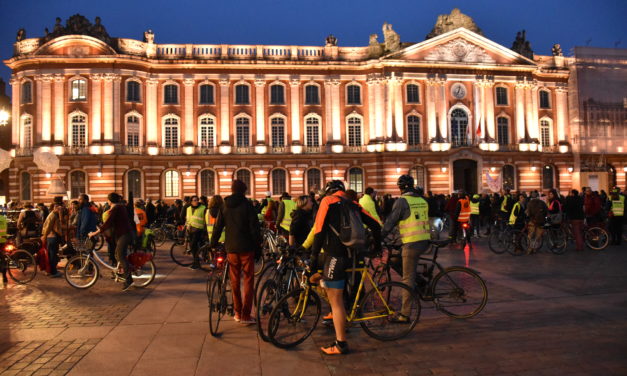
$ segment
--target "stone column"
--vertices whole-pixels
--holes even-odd
[[[35,84],[35,97],[36,113],[31,126],[32,136],[32,142],[34,146],[41,143],[43,130],[42,123],[43,104],[42,99],[42,90],[43,84],[41,75],[34,76]]]
[[[385,140],[387,141],[391,139],[393,135],[394,119],[394,87],[393,79],[387,77],[384,82],[385,102]]]
[[[531,128],[532,132],[532,138],[539,139],[540,134],[539,129],[539,120],[538,107],[539,109],[538,100],[538,86],[534,83],[531,89],[531,93],[532,117],[532,124]]]
[[[103,120],[104,140],[108,141],[112,140],[113,132],[113,81],[116,75],[114,74],[105,74],[104,79],[104,89],[103,112]]]
[[[426,82],[426,104],[427,119],[428,141],[429,142],[437,137],[437,130],[436,103],[436,82],[434,78],[429,78]]]
[[[92,93],[91,103],[90,130],[90,135],[93,143],[97,143],[101,140],[102,126],[101,128],[102,114],[102,95],[101,97],[102,89],[101,90],[102,79],[105,77],[101,74],[92,74],[90,77]]]
[[[115,143],[120,143],[121,125],[121,75],[115,75],[113,79],[113,133],[109,134],[105,133],[105,140]],[[110,154],[114,151],[112,147],[106,154]]]
[[[184,88],[184,135],[183,142],[184,146],[192,146],[196,143],[194,135],[194,117],[193,108],[194,100],[193,96],[194,88],[194,79],[187,78],[183,80]]]
[[[340,80],[332,80],[331,84],[332,100],[332,137],[333,141],[337,143],[341,143],[341,127],[342,125],[340,109],[341,109],[340,94]]]
[[[482,80],[478,79],[473,82],[473,92],[474,114],[472,124],[468,124],[474,129],[473,135],[477,133],[475,127],[479,126],[481,130],[482,134],[482,138],[486,138],[485,130],[486,129],[482,128],[480,123],[482,118],[484,118],[484,111],[482,91]]]
[[[446,86],[446,77],[440,77],[437,83],[438,84],[437,88],[438,96],[436,105],[438,109],[438,120],[440,133],[442,137],[446,140],[451,141],[448,138],[448,104]]]
[[[11,78],[10,82],[12,89],[12,119],[11,117],[12,125],[12,148],[24,147],[23,146],[20,141],[20,135],[22,128],[22,123],[20,114],[21,94],[21,80],[15,77]],[[32,83],[31,86],[32,89]]]
[[[395,80],[393,80],[394,96],[393,102],[394,104],[394,118],[396,134],[400,139],[404,139],[404,124],[403,101],[403,93],[402,91],[403,87],[402,82],[402,78],[397,76]]]
[[[324,97],[325,95],[324,116],[324,130],[327,138],[327,142],[330,142],[332,138],[332,92],[331,88],[332,84],[330,79],[326,79],[324,84],[325,92]]]
[[[525,117],[526,129],[528,134],[530,138],[534,138],[535,131],[534,129],[534,122],[533,118],[534,114],[533,110],[532,97],[533,93],[532,92],[531,87],[528,83],[524,88],[525,98]]]
[[[556,101],[555,112],[557,131],[557,142],[567,141],[566,136],[566,125],[568,117],[567,96],[567,87],[560,85],[558,85],[555,90],[556,94]]]
[[[229,130],[230,122],[230,112],[229,99],[230,83],[229,79],[222,79],[219,81],[220,87],[220,121],[221,125],[220,130],[220,134],[221,144],[225,146],[229,146],[230,134]]]
[[[384,97],[384,83],[381,78],[377,78],[375,82],[375,103],[374,101],[375,109],[375,136],[379,141],[383,141],[384,135],[385,104]]]
[[[255,147],[255,150],[264,153],[268,150],[265,147],[266,144],[265,139],[265,98],[266,82],[264,78],[259,78],[255,80],[255,109],[256,131],[256,144],[260,147]]]
[[[62,74],[56,74],[54,77],[54,138],[55,144],[64,145],[65,129],[64,92],[64,88],[65,78]]]
[[[368,77],[367,82],[367,93],[368,117],[369,121],[368,123],[370,139],[368,143],[372,144],[376,136],[376,130],[375,132],[376,124],[376,120],[375,115],[376,111],[375,100],[375,95],[376,79],[372,77]]]
[[[157,103],[157,89],[159,81],[158,79],[150,78],[146,80],[146,97],[145,128],[146,142],[147,146],[157,147],[159,129],[157,115],[158,106]]]
[[[496,139],[496,131],[494,109],[494,80],[489,79],[484,82],[483,89],[485,102],[485,131],[486,129],[485,138]]]
[[[517,138],[512,140],[513,144],[514,143],[518,142],[525,137],[525,85],[520,82],[515,85],[515,112],[516,126]]]
[[[300,80],[296,79],[292,79],[290,82],[290,106],[291,110],[290,112],[292,128],[292,145],[301,145],[300,136],[300,126],[301,122],[300,107]]]
[[[42,88],[41,92],[42,108],[42,141],[46,143],[50,143],[51,139],[52,130],[51,123],[51,114],[52,90],[51,83],[53,76],[46,74],[41,77]]]

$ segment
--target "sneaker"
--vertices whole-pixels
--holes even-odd
[[[57,271],[57,272],[53,274],[49,274],[49,277],[54,278],[58,278],[62,276],[62,274],[61,273]]]
[[[407,324],[410,322],[409,317],[408,317],[400,313],[396,315],[389,318],[388,321],[392,323]]]
[[[125,281],[123,287],[122,291],[126,291],[130,289],[130,288],[133,284],[133,281],[131,280],[127,281]]]
[[[243,325],[252,325],[256,324],[256,322],[255,318],[249,317],[251,318],[243,319],[239,322]]]
[[[328,326],[333,325],[333,316],[332,311],[325,316],[323,317],[322,321],[323,325],[324,325]]]
[[[341,342],[336,340],[335,342],[327,346],[319,348],[324,355],[339,355],[346,354],[350,351],[349,350],[347,342]]]
[[[200,263],[195,262],[195,263],[192,264],[189,268],[193,270],[197,270],[200,269]]]

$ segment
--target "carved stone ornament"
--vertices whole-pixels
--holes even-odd
[[[483,35],[482,30],[477,26],[472,18],[462,13],[458,8],[454,8],[450,14],[439,15],[433,29],[425,38],[429,39],[455,29],[462,27],[481,35]]]
[[[484,49],[461,38],[457,38],[449,42],[434,48],[425,58],[425,60],[430,61],[458,62],[481,63],[494,63],[495,61]]]
[[[146,46],[144,42],[139,41],[130,39],[124,39],[120,38],[118,41],[118,47],[120,51],[126,54],[143,56],[146,50]]]

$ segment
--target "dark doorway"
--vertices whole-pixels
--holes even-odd
[[[461,159],[453,162],[453,180],[454,178],[453,186],[454,190],[462,190],[469,194],[473,194],[478,193],[477,186],[477,162],[469,159]]]

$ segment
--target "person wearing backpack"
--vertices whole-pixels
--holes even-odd
[[[402,244],[402,282],[411,288],[417,285],[423,286],[427,283],[420,277],[418,282],[416,272],[419,256],[428,250],[430,243],[429,204],[423,197],[423,191],[421,187],[414,188],[414,179],[409,175],[401,175],[396,183],[402,195],[395,203],[390,214],[386,219],[382,232],[384,238],[398,226]],[[410,296],[404,295],[401,312],[394,320],[400,323],[409,322],[410,310]]]
[[[321,200],[314,224],[314,237],[310,261],[311,270],[316,272],[309,278],[312,283],[317,283],[322,279],[321,285],[325,290],[331,306],[336,337],[336,341],[329,345],[321,348],[322,353],[326,355],[338,355],[348,353],[349,349],[346,340],[346,315],[343,297],[343,292],[346,282],[347,275],[345,270],[353,265],[351,256],[355,257],[360,247],[366,247],[365,241],[366,234],[364,224],[371,230],[374,240],[374,251],[379,252],[381,248],[381,228],[378,222],[355,201],[349,201],[344,184],[338,180],[333,180],[327,183],[325,190],[326,196]],[[318,256],[322,248],[324,248],[323,275],[317,272]]]

